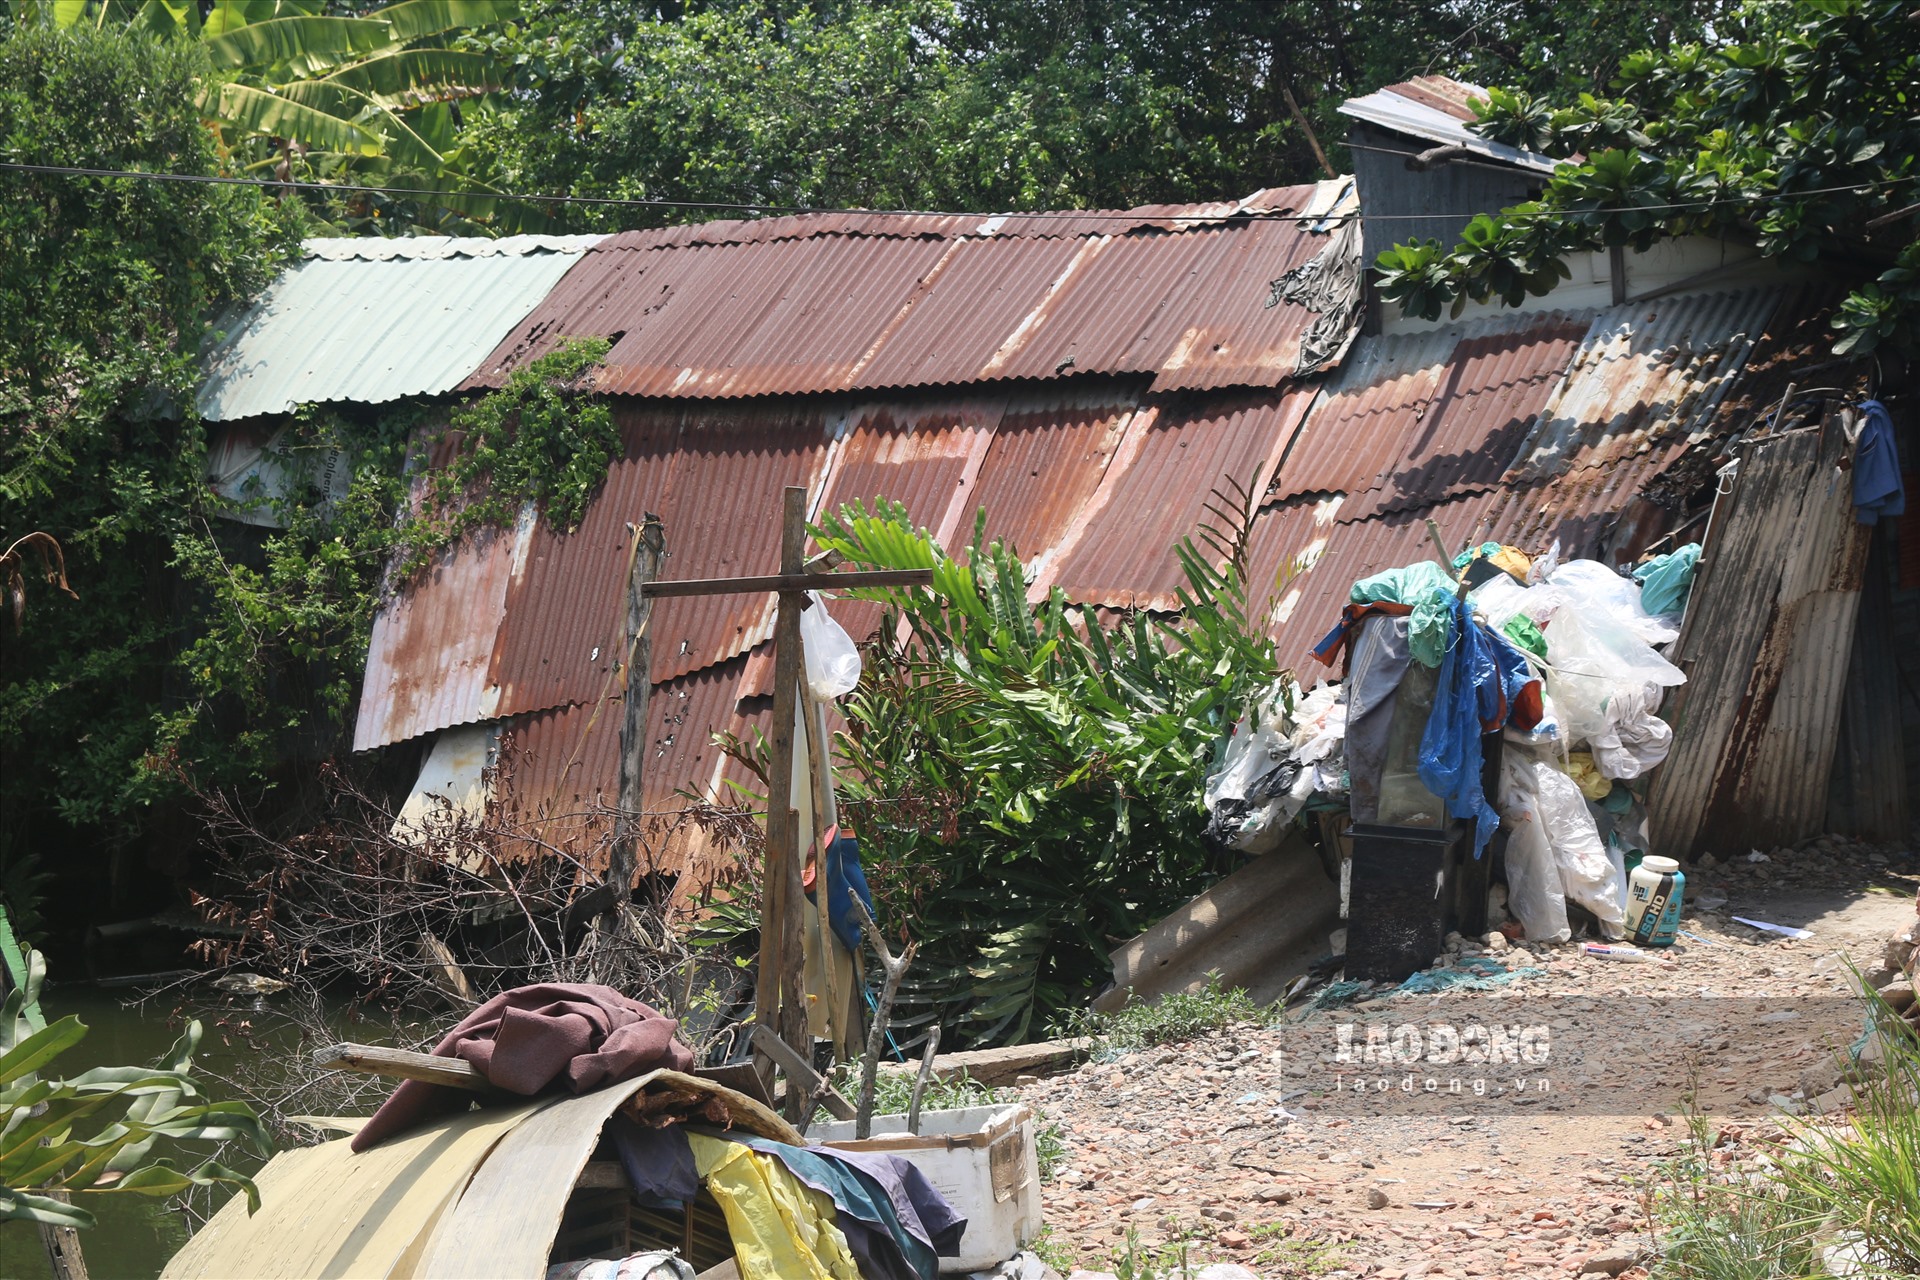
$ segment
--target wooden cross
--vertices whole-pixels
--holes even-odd
[[[805,563],[806,488],[785,489],[779,574],[765,576],[654,582],[664,546],[658,521],[650,515],[637,534],[629,587],[627,682],[620,773],[620,808],[625,816],[641,812],[640,773],[645,751],[650,649],[647,633],[653,599],[771,591],[779,593],[774,642],[774,696],[766,846],[761,903],[761,942],[756,991],[756,1020],[803,1058],[812,1057],[803,981],[801,856],[805,845],[791,794],[799,684],[804,675],[800,625],[808,591],[884,585],[926,585],[932,581],[932,570],[824,572]],[[609,886],[629,891],[637,864],[637,817],[623,816],[609,871]],[[788,1073],[787,1112],[793,1120],[807,1090]],[[763,1078],[771,1080],[773,1057],[756,1044],[754,1054]],[[816,758],[824,758],[824,743],[819,743]]]

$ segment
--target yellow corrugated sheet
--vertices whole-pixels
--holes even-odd
[[[162,1280],[360,1280],[387,1280],[409,1274],[442,1212],[465,1188],[472,1175],[504,1135],[555,1100],[547,1099],[511,1108],[478,1111],[395,1138],[355,1155],[346,1138],[277,1155],[257,1178],[262,1204],[258,1213],[248,1216],[245,1196],[235,1196],[175,1255],[162,1274]]]

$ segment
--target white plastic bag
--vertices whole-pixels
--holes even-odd
[[[1610,940],[1624,937],[1625,902],[1622,887],[1624,868],[1617,852],[1610,856],[1575,781],[1546,762],[1535,761],[1533,769],[1539,812],[1566,897],[1591,911],[1599,921],[1604,936]]]
[[[1548,650],[1547,688],[1559,712],[1564,737],[1572,743],[1587,742],[1607,728],[1610,703],[1617,697],[1631,696],[1648,685],[1664,687],[1685,683],[1685,675],[1622,624],[1588,602],[1569,602],[1555,612],[1547,632]]]
[[[1652,713],[1660,703],[1662,692],[1658,687],[1651,685],[1617,691],[1607,705],[1605,727],[1588,740],[1597,770],[1608,779],[1627,780],[1640,776],[1664,761],[1670,750],[1673,738],[1672,727]]]
[[[1550,584],[1574,604],[1598,609],[1649,645],[1663,645],[1677,638],[1678,629],[1669,618],[1652,615],[1645,610],[1639,584],[1601,563],[1589,560],[1573,560],[1560,565],[1551,575]]]
[[[1505,856],[1509,911],[1522,925],[1529,941],[1566,942],[1571,935],[1560,877],[1539,813],[1532,761],[1522,752],[1508,752],[1503,763],[1498,807],[1510,830]]]
[[[819,592],[810,592],[812,606],[801,612],[800,628],[807,686],[812,697],[830,702],[857,687],[861,671],[861,663],[857,647],[848,634],[829,614]]]

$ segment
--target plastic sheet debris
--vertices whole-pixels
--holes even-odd
[[[1539,810],[1533,760],[1511,752],[1503,762],[1500,808],[1511,828],[1505,855],[1509,891],[1507,907],[1532,941],[1568,942],[1571,934],[1561,879]]]
[[[1566,897],[1594,914],[1605,937],[1615,939],[1625,936],[1624,858],[1617,849],[1609,849],[1602,840],[1576,783],[1546,761],[1535,761],[1533,767],[1539,814]]]
[[[1489,990],[1508,985],[1516,981],[1545,976],[1545,970],[1534,967],[1511,969],[1497,961],[1480,957],[1463,959],[1453,966],[1443,969],[1422,971],[1411,976],[1393,990],[1395,995],[1435,995],[1451,990]]]
[[[1737,916],[1732,916],[1733,921],[1755,929],[1776,934],[1797,940],[1810,938],[1814,936],[1811,930],[1799,927],[1780,925]]]
[[[1278,847],[1284,837],[1287,825],[1313,792],[1314,774],[1299,758],[1289,738],[1298,726],[1293,717],[1303,705],[1296,685],[1285,679],[1277,682],[1237,724],[1218,766],[1205,783],[1204,798],[1210,817],[1206,834],[1239,853],[1264,854]]]

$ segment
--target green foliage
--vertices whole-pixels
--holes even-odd
[[[246,1193],[250,1210],[258,1208],[259,1193],[251,1180],[209,1158],[182,1170],[165,1159],[148,1159],[159,1142],[244,1140],[264,1154],[272,1147],[254,1112],[244,1104],[209,1102],[189,1068],[203,1031],[196,1020],[154,1067],[98,1067],[67,1079],[46,1076],[60,1055],[85,1037],[86,1027],[70,1015],[36,1032],[23,1014],[37,998],[37,979],[27,985],[10,992],[0,1010],[0,1219],[85,1228],[96,1224],[92,1213],[47,1193],[123,1193],[169,1197],[197,1186],[230,1185]],[[44,973],[37,953],[28,952],[30,974]]]
[[[27,841],[31,819],[57,814],[71,823],[98,823],[135,802],[174,655],[168,564],[176,542],[199,528],[206,444],[190,413],[196,355],[211,316],[261,286],[297,237],[300,212],[246,188],[11,173],[0,174],[0,525],[11,537],[35,528],[58,539],[78,601],[42,591],[21,633],[0,638],[0,842]],[[120,32],[21,26],[0,41],[0,150],[10,157],[87,167],[217,173],[220,157],[192,107],[193,84],[205,65],[198,51]]]
[[[1570,252],[1624,246],[1643,251],[1664,236],[1706,235],[1751,238],[1765,256],[1806,263],[1821,257],[1893,265],[1870,282],[1861,281],[1833,319],[1840,354],[1920,350],[1920,260],[1914,257],[1920,241],[1920,115],[1914,111],[1913,86],[1920,81],[1920,30],[1899,0],[1755,0],[1717,26],[1719,44],[1683,44],[1624,58],[1613,83],[1620,96],[1557,92],[1557,109],[1519,88],[1490,92],[1476,127],[1491,139],[1581,159],[1560,164],[1539,199],[1475,220],[1450,251],[1430,242],[1395,247],[1374,264],[1381,293],[1423,319],[1495,298],[1510,305],[1550,292],[1569,273],[1559,259]]]
[[[443,547],[477,524],[510,525],[524,502],[533,503],[555,529],[571,532],[604,479],[609,465],[620,456],[622,443],[608,406],[591,390],[591,373],[611,348],[607,339],[564,340],[554,351],[514,372],[500,389],[462,407],[452,415],[450,429],[460,441],[452,463],[430,474],[417,532],[409,534],[417,554]]]
[[[1641,0],[1629,14],[1567,0],[1516,7],[1502,0],[1472,0],[1443,6],[1400,0],[1329,6],[1309,0],[1203,0],[1171,6],[1128,0],[1039,0],[1017,5],[969,0],[894,0],[790,6],[759,0],[633,5],[529,3],[525,21],[474,33],[467,43],[512,70],[511,90],[473,105],[464,134],[481,173],[497,188],[632,198],[894,208],[1033,209],[1205,200],[1324,177],[1312,138],[1344,169],[1342,99],[1430,70],[1457,70],[1544,87],[1600,88],[1631,41],[1697,37],[1719,0]],[[713,216],[714,210],[556,209],[570,228],[605,229]]]
[[[471,158],[455,138],[454,104],[495,91],[506,70],[482,53],[450,47],[466,29],[508,22],[518,14],[516,0],[410,0],[350,17],[323,0],[224,0],[202,18],[201,3],[19,0],[15,22],[54,29],[120,27],[137,36],[177,45],[196,44],[205,54],[192,99],[209,120],[233,169],[288,179],[445,190],[443,198],[400,199],[362,194],[316,201],[316,209],[351,230],[408,223],[446,230],[501,221],[514,228],[541,222],[538,209],[498,210],[466,171]]]
[[[561,523],[575,522],[611,455],[609,418],[571,385],[598,348],[568,348],[462,413],[462,429],[481,446],[454,464],[475,505],[435,506],[408,520],[403,462],[424,415],[416,410],[292,414],[270,452],[286,483],[241,502],[265,529],[219,518],[236,512],[206,484],[207,436],[191,410],[198,355],[213,318],[258,291],[304,226],[301,209],[247,188],[0,173],[0,215],[0,530],[44,530],[58,540],[77,600],[38,591],[21,632],[0,637],[0,838],[9,867],[31,844],[63,839],[96,846],[126,832],[148,806],[190,783],[216,785],[263,777],[286,758],[315,759],[339,745],[389,558],[420,564],[464,531],[531,497]],[[0,132],[6,154],[89,167],[217,173],[221,157],[191,105],[204,54],[190,41],[160,42],[122,30],[23,24],[0,42]],[[343,462],[351,479],[343,495],[323,474]]]
[[[1177,548],[1189,582],[1179,595],[1185,621],[1165,622],[1137,614],[1108,629],[1056,590],[1035,601],[1015,549],[986,541],[984,512],[964,559],[951,558],[895,504],[870,512],[856,504],[828,517],[815,532],[818,544],[862,568],[933,568],[931,587],[855,592],[882,602],[909,627],[907,646],[869,645],[860,686],[841,705],[850,727],[836,741],[842,792],[858,826],[871,881],[889,916],[920,942],[920,957],[902,988],[902,1017],[909,1023],[934,1019],[974,1043],[1019,1042],[1036,1026],[1082,1003],[1107,977],[1107,951],[1201,889],[1222,869],[1204,844],[1203,779],[1214,743],[1251,696],[1278,676],[1271,642],[1248,624],[1241,580],[1243,545],[1232,531],[1208,530],[1211,557],[1190,542]]]
[[[1260,1021],[1264,1012],[1241,988],[1224,989],[1219,974],[1211,973],[1202,991],[1169,993],[1149,1002],[1132,1001],[1112,1013],[1085,1012],[1068,1018],[1062,1028],[1071,1034],[1092,1036],[1104,1042],[1107,1053],[1119,1055],[1165,1044],[1180,1043],[1239,1024]]]
[[[360,420],[310,410],[293,416],[272,458],[289,481],[283,491],[251,498],[240,508],[266,514],[277,527],[262,537],[204,520],[176,542],[172,567],[198,594],[195,622],[177,664],[193,696],[161,717],[150,760],[212,780],[262,774],[303,731],[332,745],[357,694],[384,577],[406,580],[473,529],[512,525],[528,502],[553,528],[574,528],[620,450],[620,438],[604,401],[587,390],[587,379],[609,345],[598,339],[566,343],[512,375],[505,386],[453,409],[448,427],[422,435],[425,410],[378,412]],[[420,502],[409,503],[404,464],[410,447],[450,451],[449,462],[424,477]],[[344,456],[352,476],[345,497],[337,501],[320,483],[325,466]]]

